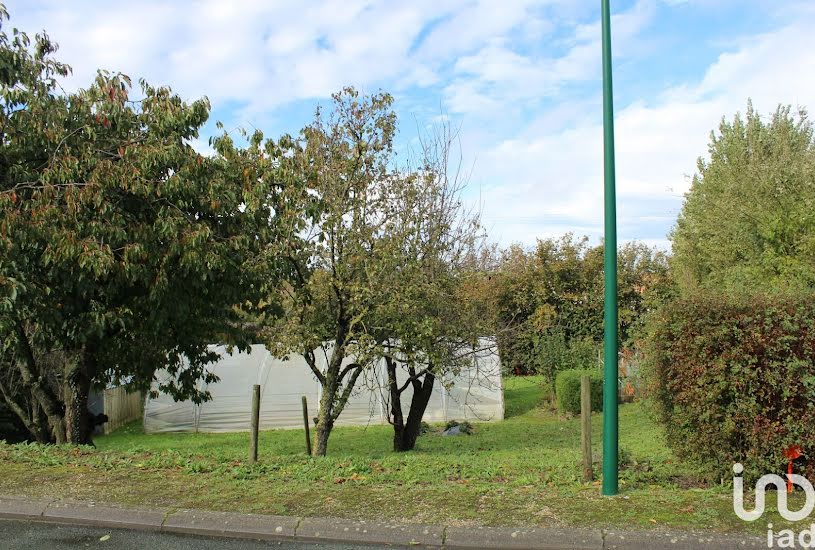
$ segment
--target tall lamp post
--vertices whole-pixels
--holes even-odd
[[[604,380],[603,405],[603,471],[602,494],[608,496],[616,495],[618,491],[618,315],[617,292],[617,247],[616,224],[615,162],[614,141],[612,73],[610,29],[610,13],[609,0],[601,0],[603,89],[604,133],[604,184],[605,208],[604,275]]]

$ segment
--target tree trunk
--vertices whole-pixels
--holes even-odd
[[[58,445],[66,442],[65,425],[63,411],[59,399],[55,396],[39,371],[32,349],[23,325],[18,321],[15,326],[18,338],[18,342],[23,360],[16,363],[20,372],[24,387],[29,391],[41,408],[47,419],[53,439]]]
[[[43,435],[43,441],[37,441],[44,444],[55,442],[53,432],[50,428],[47,417],[41,406],[35,401],[33,401],[33,407],[34,411],[35,423],[39,428],[40,431]]]
[[[408,416],[403,435],[401,447],[398,451],[406,451],[414,449],[417,439],[420,434],[422,419],[428,405],[432,392],[435,380],[434,374],[428,371],[424,376],[424,380],[419,384],[414,384],[414,391]]]
[[[325,456],[327,452],[328,439],[333,428],[334,418],[333,418],[335,395],[337,391],[337,373],[334,368],[334,363],[333,359],[325,374],[325,381],[323,384],[322,392],[317,415],[317,423],[315,429],[315,446],[313,452],[313,456]]]
[[[60,412],[55,412],[52,408],[43,406],[50,431],[52,435],[54,443],[58,444],[63,444],[67,442],[66,435],[66,429],[64,415]],[[61,406],[60,408],[57,410],[61,410]]]
[[[347,403],[362,369],[359,365],[349,365],[346,369],[350,368],[353,370],[338,373],[339,368],[327,371],[325,378],[326,382],[323,388],[323,392],[317,417],[316,436],[317,440],[314,455],[325,456],[329,437],[335,422]],[[343,388],[343,382],[348,372],[352,373],[345,382]]]
[[[417,379],[409,382],[413,388],[413,394],[407,419],[405,420],[402,412],[401,401],[401,394],[404,388],[399,388],[396,379],[396,362],[390,358],[386,358],[386,363],[391,401],[391,411],[394,430],[393,448],[395,452],[403,452],[413,450],[421,430],[421,422],[431,397],[436,375],[428,370],[421,381]],[[411,377],[415,377],[415,370],[411,368],[409,372]]]
[[[316,443],[313,454],[317,456],[325,456],[327,451],[327,443],[335,421],[344,408],[362,371],[362,366],[355,363],[350,364],[342,369],[342,364],[345,358],[345,350],[344,345],[336,345],[332,353],[331,359],[325,373],[320,380],[323,390],[317,417],[316,434]],[[316,372],[316,365],[311,365],[312,370]],[[337,342],[342,341],[338,337]]]
[[[390,357],[385,357],[391,408],[391,422],[394,428],[394,436],[393,443],[394,451],[400,451],[405,427],[404,422],[401,405],[401,393],[399,390],[396,378],[396,362]]]
[[[90,373],[95,371],[95,359],[92,351],[86,351],[78,363],[71,362],[65,366],[63,381],[63,387],[65,410],[66,441],[71,444],[92,445],[91,433],[92,429],[88,407],[88,398],[91,385],[91,378]]]
[[[3,401],[12,412],[17,416],[32,438],[38,442],[43,444],[52,442],[48,432],[47,425],[43,424],[39,406],[34,401],[34,406],[30,406],[23,402],[17,401],[21,396],[16,396],[0,382],[0,394],[3,398]]]
[[[314,456],[325,456],[327,452],[327,447],[328,441],[333,425],[333,421],[329,418],[323,418],[322,412],[318,417],[318,423],[316,427],[316,443],[314,451]]]

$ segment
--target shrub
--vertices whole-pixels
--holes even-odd
[[[558,409],[562,413],[580,414],[581,406],[581,399],[580,395],[581,387],[581,376],[586,375],[590,375],[591,387],[591,411],[601,411],[603,403],[603,377],[601,373],[595,370],[586,370],[572,369],[559,372],[556,378],[555,386]]]
[[[565,331],[560,327],[555,327],[544,332],[533,336],[533,353],[537,363],[537,372],[552,380],[556,377],[556,373],[565,370],[583,369],[588,365],[596,363],[598,345],[589,338],[577,338],[567,339]]]
[[[673,301],[660,308],[649,321],[645,349],[644,375],[650,397],[665,428],[668,443],[679,457],[696,462],[716,478],[732,476],[732,465],[738,461],[745,465],[745,477],[754,478],[767,473],[781,473],[785,466],[784,449],[799,444],[810,461],[802,473],[812,479],[815,451],[815,295],[781,296],[731,296],[704,294],[693,298]]]

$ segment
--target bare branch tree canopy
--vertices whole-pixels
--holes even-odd
[[[482,238],[478,217],[464,207],[461,197],[463,185],[458,166],[454,174],[448,174],[455,134],[447,127],[423,141],[418,161],[401,167],[396,164],[393,142],[396,125],[391,96],[383,93],[365,96],[349,87],[334,95],[330,111],[318,110],[314,122],[303,130],[295,148],[283,160],[288,170],[308,183],[294,207],[314,213],[297,234],[303,236],[303,248],[289,256],[294,276],[268,299],[286,313],[266,323],[265,341],[279,355],[294,352],[302,354],[323,389],[317,420],[315,454],[325,455],[330,432],[358,381],[366,378],[363,373],[382,358],[394,358],[392,342],[401,342],[401,365],[414,371],[414,382],[432,391],[434,375],[454,364],[450,350],[461,342],[474,342],[480,335],[463,294],[464,266],[472,258]]]
[[[396,216],[386,246],[394,267],[385,274],[390,298],[382,301],[374,314],[378,325],[388,328],[379,335],[377,355],[384,359],[387,376],[387,400],[390,405],[389,421],[394,427],[394,451],[413,450],[420,431],[422,419],[437,381],[445,374],[479,366],[472,352],[484,342],[481,337],[494,334],[496,326],[483,311],[482,297],[473,291],[475,280],[482,276],[476,265],[484,239],[478,212],[466,206],[462,197],[467,181],[462,175],[460,153],[456,157],[457,133],[448,125],[443,125],[421,140],[419,170],[407,172],[413,180],[397,191],[402,194],[400,203],[406,206]],[[403,413],[403,397],[408,387],[412,388],[407,417]]]

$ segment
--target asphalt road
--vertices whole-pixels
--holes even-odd
[[[0,548],[7,550],[73,550],[86,548],[116,550],[250,550],[274,548],[285,550],[370,550],[373,546],[340,544],[316,544],[297,542],[256,541],[244,539],[233,539],[214,537],[203,537],[154,532],[125,530],[0,519]]]

